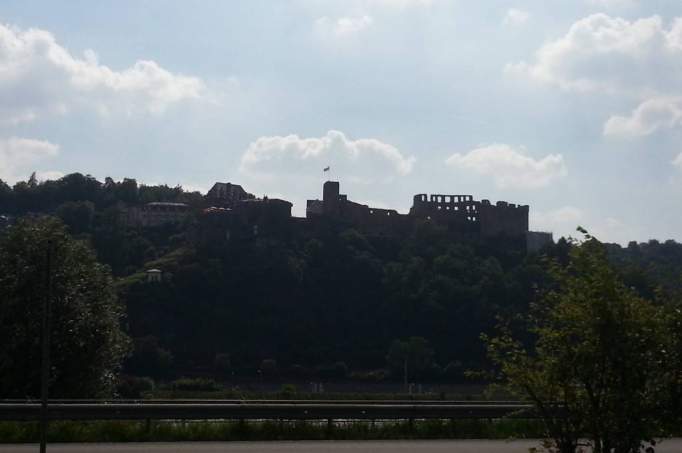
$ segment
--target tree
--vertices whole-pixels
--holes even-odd
[[[92,229],[95,209],[93,203],[89,201],[76,201],[74,202],[66,202],[60,205],[56,210],[56,214],[69,228],[70,233],[77,234],[88,232]]]
[[[12,212],[13,208],[13,192],[11,187],[0,178],[0,215]]]
[[[170,373],[173,362],[173,357],[171,353],[159,345],[159,340],[155,337],[151,335],[133,339],[133,352],[128,358],[125,363],[125,371],[130,372],[138,376],[165,377]]]
[[[51,217],[22,218],[0,238],[0,342],[0,397],[37,397],[40,386],[40,348],[42,304],[46,297],[47,267],[47,250],[51,247],[52,303],[50,395],[56,397],[93,397],[110,395],[122,359],[128,351],[128,340],[119,327],[123,312],[117,301],[108,267],[97,262],[93,252],[85,243],[71,239],[61,221]]]
[[[73,201],[85,201],[98,202],[101,196],[101,190],[102,184],[91,175],[83,175],[80,173],[72,173],[62,177],[57,182],[59,193],[58,197],[61,202]]]
[[[117,184],[116,189],[116,195],[117,199],[126,203],[133,204],[138,202],[138,187],[136,179],[125,178],[122,182]]]
[[[423,372],[429,369],[433,362],[434,351],[430,346],[427,340],[421,337],[414,336],[405,341],[396,340],[392,343],[386,358],[388,364],[392,372],[398,375],[402,375],[406,383],[407,379],[422,377]]]
[[[276,360],[272,359],[264,359],[261,363],[259,370],[265,376],[269,376],[269,377],[277,375],[278,369]]]
[[[571,248],[567,267],[554,262],[548,263],[555,285],[531,309],[530,314],[519,320],[527,329],[532,339],[525,344],[514,332],[513,323],[502,324],[495,338],[485,338],[489,356],[499,368],[499,375],[513,392],[532,403],[543,421],[553,449],[563,453],[576,452],[580,439],[586,437],[595,453],[621,453],[638,452],[643,444],[661,433],[669,404],[672,374],[665,368],[671,335],[666,333],[671,324],[659,306],[638,296],[635,291],[624,285],[608,262],[604,246],[582,229],[586,241]]]

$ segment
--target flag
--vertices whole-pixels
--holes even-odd
[[[330,166],[328,166],[324,168],[323,171],[324,172],[326,172],[330,170]]]

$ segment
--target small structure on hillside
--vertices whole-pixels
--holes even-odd
[[[158,283],[162,281],[163,279],[163,271],[162,271],[158,269],[150,269],[146,271],[145,272],[148,284],[149,283]]]
[[[131,207],[126,209],[126,223],[130,226],[152,227],[172,223],[180,223],[190,214],[190,206],[184,203],[160,202],[152,202],[144,205]]]

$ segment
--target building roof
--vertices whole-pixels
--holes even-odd
[[[148,206],[158,206],[177,207],[188,207],[188,205],[184,203],[168,202],[152,202],[145,204]]]
[[[234,184],[227,182],[228,183],[216,182],[209,191],[210,192],[214,191],[214,189],[222,188],[226,188],[230,187],[234,188],[238,190],[244,191],[244,190],[241,185],[237,184]]]

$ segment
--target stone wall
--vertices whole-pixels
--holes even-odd
[[[519,206],[500,201],[493,205],[487,200],[483,200],[479,206],[480,232],[482,237],[506,236],[513,237],[525,236],[528,231],[528,226],[529,208],[527,205]]]
[[[149,227],[158,226],[170,223],[178,223],[183,221],[190,213],[189,205],[182,203],[152,202],[141,206],[130,207],[125,210],[125,221],[128,226],[137,227]]]
[[[376,232],[386,231],[387,233],[405,231],[418,220],[429,220],[447,227],[450,231],[467,234],[475,234],[484,237],[506,236],[511,237],[525,237],[528,230],[529,206],[519,206],[500,201],[493,205],[487,200],[475,201],[472,195],[419,194],[414,196],[412,207],[408,215],[403,215],[394,210],[380,209],[349,201],[346,195],[340,194],[339,182],[333,181],[326,181],[323,188],[323,200],[309,200],[307,206],[307,218],[312,219],[323,217]]]

